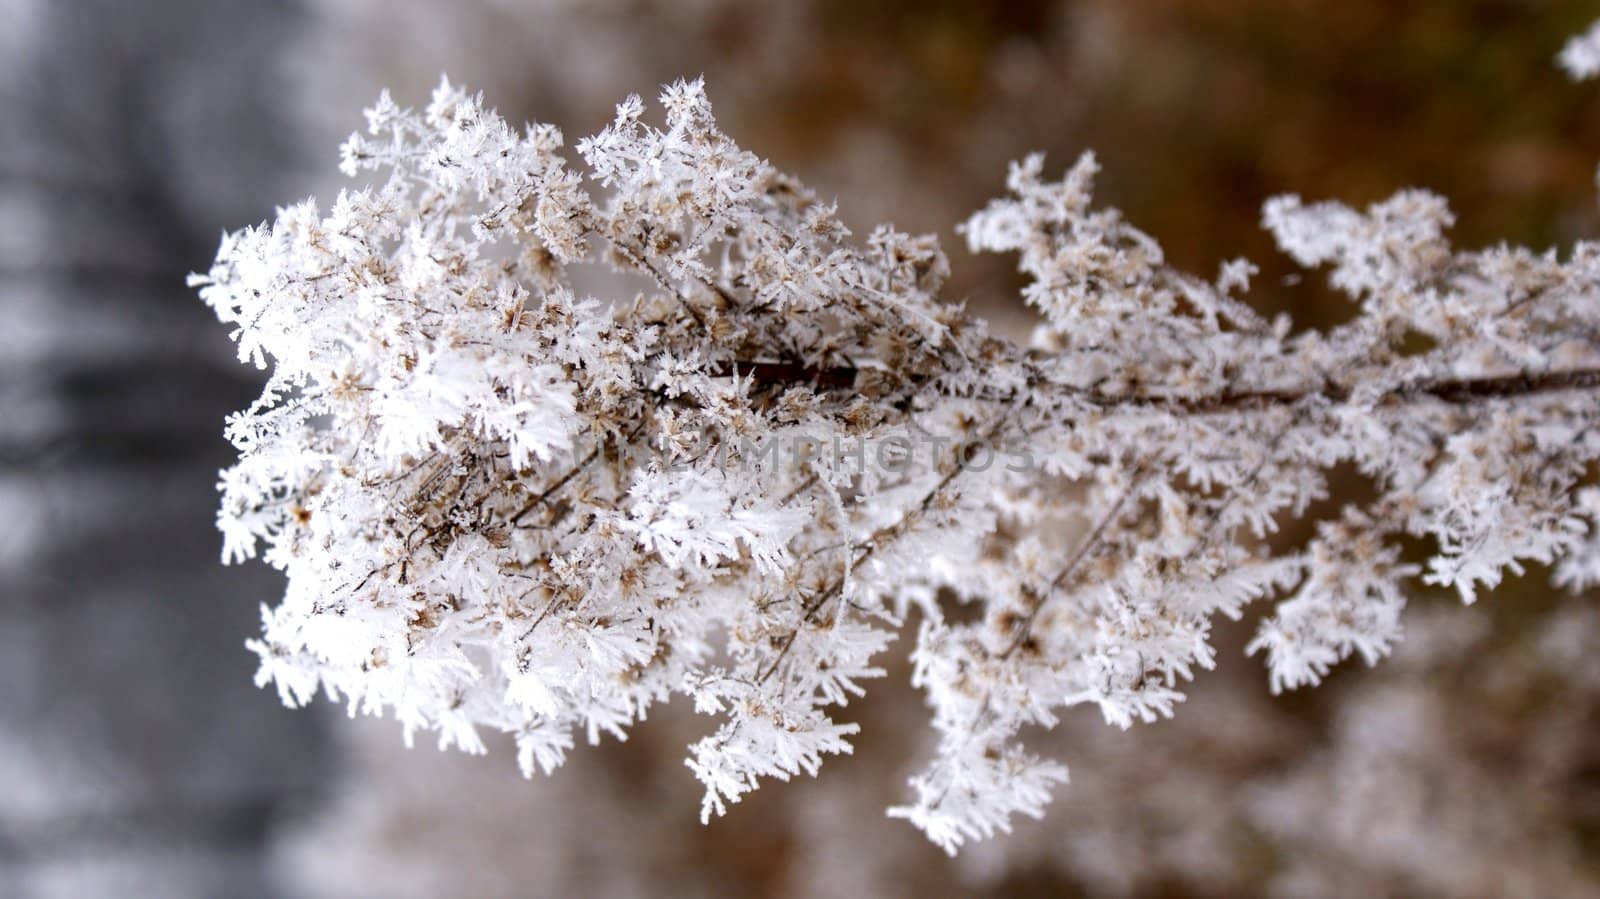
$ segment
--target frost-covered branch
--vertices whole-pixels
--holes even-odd
[[[1244,299],[1254,267],[1234,260],[1209,280],[1167,266],[1158,242],[1092,201],[1093,156],[1049,182],[1038,155],[1012,166],[1008,191],[960,228],[972,251],[1015,253],[1040,321],[1027,347],[1009,342],[941,293],[950,265],[936,240],[879,228],[857,243],[825,202],[721,134],[699,82],[667,87],[659,127],[634,97],[570,160],[554,127],[514,130],[473,96],[445,82],[420,113],[381,98],[343,150],[346,173],[375,176],[321,213],[311,201],[282,209],[274,222],[226,236],[211,272],[193,279],[250,362],[273,371],[260,400],[226,424],[240,461],[221,475],[224,558],[262,557],[288,574],[284,602],[263,612],[259,679],[296,706],[322,693],[474,753],[486,728],[514,736],[524,773],[558,767],[578,738],[620,737],[656,703],[680,694],[718,723],[688,754],[709,817],[768,778],[813,773],[859,729],[841,717],[909,616],[920,619],[911,658],[939,739],[910,804],[896,809],[947,850],[1007,828],[1014,813],[1039,815],[1067,770],[1022,745],[1029,726],[1054,726],[1063,708],[1090,702],[1119,727],[1171,715],[1197,669],[1213,667],[1212,621],[1261,609],[1252,653],[1264,654],[1274,690],[1313,684],[1351,654],[1373,663],[1399,640],[1404,599],[1417,582],[1455,588],[1466,602],[1531,561],[1574,588],[1600,581],[1600,491],[1590,485],[1600,437],[1600,245],[1583,241],[1566,252],[1451,247],[1444,200],[1411,190],[1363,210],[1287,197],[1267,202],[1262,220],[1288,256],[1327,275],[1356,308],[1349,321],[1322,333],[1263,318]],[[1359,470],[1372,498],[1337,510],[1325,502],[1333,469]],[[1316,528],[1304,546],[1272,539],[1283,522],[1311,516]],[[1418,540],[1431,549],[1419,563],[1402,549]]]

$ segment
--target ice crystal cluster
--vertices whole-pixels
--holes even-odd
[[[1011,167],[1007,193],[959,228],[972,251],[1016,254],[1039,324],[1026,347],[998,337],[941,290],[950,266],[936,239],[879,228],[857,241],[827,203],[721,134],[699,82],[667,87],[659,126],[635,96],[571,157],[552,126],[514,130],[472,95],[444,82],[420,113],[381,99],[343,149],[344,172],[371,178],[322,212],[310,201],[281,210],[273,223],[226,236],[211,272],[193,279],[250,362],[272,371],[261,399],[226,424],[240,461],[222,474],[219,520],[229,561],[260,555],[288,575],[283,603],[263,611],[258,681],[300,706],[320,692],[477,754],[487,730],[513,736],[524,773],[556,768],[580,738],[620,737],[655,704],[679,693],[713,721],[686,761],[705,789],[701,818],[720,813],[763,780],[814,772],[859,730],[847,713],[902,630],[937,739],[896,809],[948,852],[1043,810],[1067,769],[1023,744],[1069,706],[1090,703],[1118,727],[1172,715],[1190,679],[1216,661],[1209,633],[1217,617],[1260,616],[1250,652],[1264,658],[1274,691],[1313,684],[1352,654],[1373,663],[1399,640],[1406,593],[1420,584],[1454,588],[1465,602],[1532,562],[1569,588],[1600,581],[1600,496],[1589,467],[1600,454],[1600,243],[1558,252],[1453,249],[1445,201],[1411,190],[1363,210],[1283,196],[1267,203],[1262,220],[1290,258],[1325,275],[1353,306],[1347,322],[1320,332],[1261,317],[1245,299],[1254,267],[1232,260],[1210,280],[1170,268],[1153,238],[1092,201],[1093,156],[1051,181],[1039,155]],[[1359,503],[1327,502],[1334,474],[1365,480]],[[1304,519],[1307,540],[1274,539],[1280,526]]]
[[[1600,21],[1595,21],[1585,32],[1570,39],[1566,44],[1558,57],[1558,64],[1574,79],[1588,79],[1600,74]]]

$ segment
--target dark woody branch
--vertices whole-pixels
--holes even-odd
[[[1401,401],[1426,398],[1457,404],[1576,390],[1600,389],[1600,367],[1568,370],[1466,378],[1441,378],[1416,381],[1393,390],[1384,395]],[[1107,408],[1139,406],[1187,414],[1208,414],[1234,412],[1294,404],[1317,396],[1336,404],[1350,401],[1355,391],[1350,385],[1330,383],[1315,389],[1232,390],[1207,396],[1175,397],[1114,395],[1047,383],[1037,385],[1041,390],[1066,389],[1090,402]],[[767,383],[805,384],[834,389],[853,388],[859,369],[852,367],[815,368],[796,363],[740,361],[713,369],[712,377],[728,377],[737,374]],[[1014,400],[1014,395],[980,397],[995,400]]]

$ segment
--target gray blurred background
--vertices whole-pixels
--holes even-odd
[[[1224,661],[1173,721],[1120,733],[1084,712],[1040,740],[1074,769],[1048,819],[948,861],[906,825],[882,817],[926,743],[925,715],[901,665],[848,717],[865,725],[857,755],[828,762],[819,781],[769,785],[709,828],[696,824],[696,785],[680,758],[707,723],[669,708],[622,743],[581,750],[554,778],[522,781],[504,744],[483,760],[403,748],[393,722],[347,720],[336,707],[291,712],[251,685],[254,658],[241,647],[282,585],[263,565],[221,568],[213,525],[215,471],[230,458],[220,426],[260,385],[182,278],[207,267],[220,232],[270,218],[274,204],[335,190],[335,147],[383,85],[403,104],[421,103],[441,72],[484,92],[510,119],[556,122],[572,142],[602,125],[623,95],[703,72],[725,131],[839,202],[858,233],[881,221],[942,236],[957,274],[949,293],[1016,334],[1027,328],[1009,261],[967,255],[950,228],[1001,188],[1006,160],[1048,149],[1053,172],[1090,147],[1104,162],[1100,194],[1161,240],[1175,261],[1205,275],[1236,254],[1263,264],[1261,306],[1317,327],[1349,313],[1314,282],[1292,287],[1256,224],[1261,201],[1280,191],[1366,203],[1413,184],[1451,197],[1463,245],[1505,240],[1545,247],[1597,234],[1593,165],[1600,156],[1600,91],[1565,83],[1550,58],[1600,5],[1519,0],[1407,3],[1372,0],[1053,0],[740,3],[720,0],[0,0],[0,896],[1018,896],[1579,896],[1600,894],[1600,620],[1591,599],[1553,597],[1532,577],[1468,611],[1419,595],[1401,656],[1376,670],[1342,670],[1315,694],[1270,700],[1258,663],[1238,657],[1250,623],[1223,632]]]

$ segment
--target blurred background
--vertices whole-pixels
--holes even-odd
[[[1515,0],[1083,0],[1076,2],[589,0],[0,0],[0,896],[1527,896],[1600,896],[1600,613],[1592,599],[1553,596],[1532,576],[1465,610],[1448,597],[1418,595],[1400,656],[1372,670],[1347,665],[1320,690],[1273,700],[1259,662],[1241,657],[1251,622],[1223,629],[1221,662],[1172,721],[1118,732],[1084,709],[1039,742],[1073,769],[1048,817],[948,860],[908,825],[882,816],[929,742],[925,713],[901,666],[844,717],[864,724],[856,755],[828,761],[820,780],[768,785],[710,827],[696,824],[698,786],[680,758],[708,723],[669,707],[619,743],[581,750],[553,778],[522,781],[506,744],[480,759],[403,747],[393,721],[347,720],[337,707],[291,712],[251,685],[254,658],[241,647],[282,585],[263,565],[221,568],[212,524],[223,415],[251,400],[260,384],[182,278],[207,267],[220,232],[269,218],[275,204],[336,190],[336,146],[384,85],[404,104],[421,104],[441,73],[484,92],[508,118],[561,124],[570,144],[606,123],[617,100],[703,73],[726,132],[839,204],[858,234],[880,221],[942,237],[956,272],[949,293],[1016,334],[1028,327],[1009,260],[968,255],[951,227],[1001,189],[1007,160],[1046,149],[1052,175],[1091,147],[1104,163],[1098,196],[1160,239],[1176,263],[1205,275],[1239,254],[1263,266],[1259,305],[1325,327],[1349,310],[1313,280],[1297,284],[1257,226],[1261,201],[1283,191],[1364,204],[1411,185],[1452,198],[1458,243],[1559,246],[1600,233],[1593,178],[1600,155],[1600,88],[1568,84],[1551,62],[1562,42],[1600,14],[1600,4]]]

